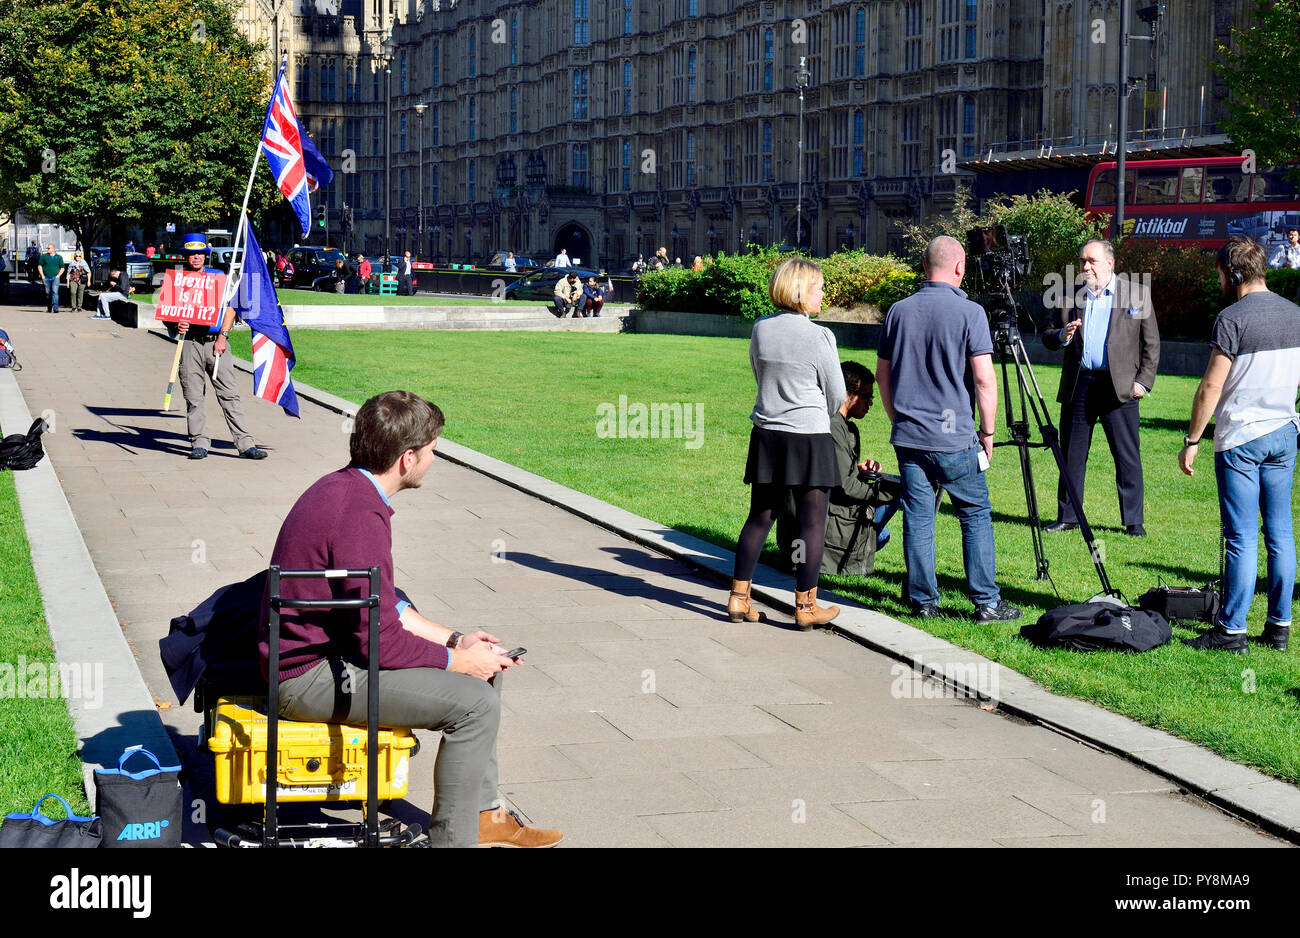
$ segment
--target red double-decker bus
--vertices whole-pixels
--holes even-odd
[[[1179,159],[1135,160],[1126,161],[1126,204],[1123,236],[1162,241],[1168,244],[1218,249],[1232,236],[1247,236],[1269,249],[1285,242],[1288,227],[1300,227],[1300,199],[1296,185],[1286,178],[1286,169],[1265,168],[1243,173],[1252,163],[1235,156]],[[1109,162],[1095,165],[1088,178],[1085,206],[1089,214],[1108,214],[1112,216],[1111,235],[1115,235],[1113,219],[1116,205],[1117,163]]]

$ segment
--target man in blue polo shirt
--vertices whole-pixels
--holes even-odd
[[[211,383],[240,457],[257,460],[266,458],[267,452],[255,444],[253,436],[245,427],[242,406],[235,381],[234,365],[228,363],[217,368],[218,356],[226,354],[229,348],[228,337],[236,315],[233,307],[227,306],[219,322],[206,330],[198,327],[189,335],[189,323],[180,323],[177,330],[186,340],[179,365],[179,377],[187,408],[187,428],[192,447],[188,458],[194,460],[206,458],[211,442],[206,430],[205,399],[206,390],[205,375]],[[191,271],[221,272],[205,266],[209,251],[205,234],[188,234],[182,245],[185,267]]]
[[[916,294],[893,305],[887,314],[878,355],[876,378],[881,402],[892,423],[891,443],[895,446],[903,488],[903,542],[907,571],[906,595],[915,614],[925,619],[940,615],[934,534],[936,494],[940,488],[947,491],[961,525],[965,569],[978,623],[1018,619],[1022,612],[1002,601],[996,582],[991,508],[984,471],[991,457],[997,405],[996,378],[992,361],[993,348],[985,312],[959,289],[965,270],[965,251],[955,239],[941,235],[926,246],[923,263],[927,279]],[[978,431],[973,416],[977,406],[981,418]]]

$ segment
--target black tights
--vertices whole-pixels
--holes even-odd
[[[823,554],[830,489],[804,486],[789,487],[772,484],[753,484],[750,513],[739,536],[734,572],[734,579],[745,581],[751,580],[761,552],[775,519],[782,509],[788,492],[794,492],[799,528],[798,538],[803,541],[803,563],[797,566],[796,590],[805,591],[817,587]]]

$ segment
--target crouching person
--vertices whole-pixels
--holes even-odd
[[[554,310],[560,318],[565,318],[571,314],[576,316],[580,311],[584,296],[584,292],[577,273],[570,272],[567,276],[559,279],[554,286],[553,301]]]
[[[855,421],[865,416],[874,400],[874,375],[860,363],[850,361],[840,363],[847,395],[844,403],[831,419],[831,433],[835,446],[837,471],[840,481],[830,494],[821,573],[866,576],[873,573],[875,552],[884,547],[891,537],[886,524],[899,508],[901,491],[898,486],[889,487],[879,479],[864,478],[864,473],[880,473],[881,463],[870,459],[863,461],[860,454],[860,438]],[[795,540],[798,532],[793,498],[789,498],[785,509],[778,521],[777,539],[783,556],[790,565],[796,567],[801,561]]]
[[[562,839],[560,832],[528,828],[512,813],[500,808],[496,743],[500,713],[500,672],[518,663],[493,648],[500,640],[480,630],[465,635],[425,618],[395,596],[390,497],[405,489],[420,487],[445,421],[439,408],[410,392],[391,391],[369,399],[358,411],[350,441],[350,465],[322,477],[299,498],[282,525],[270,562],[285,569],[364,569],[379,565],[381,584],[379,724],[385,727],[428,728],[443,733],[435,769],[435,792],[429,827],[430,846],[479,846],[550,847]],[[284,609],[281,616],[279,716],[291,720],[365,724],[367,717],[368,614],[363,610]],[[366,580],[283,580],[284,596],[296,599],[360,598],[368,587]],[[264,676],[267,671],[269,602],[263,597],[260,649]]]

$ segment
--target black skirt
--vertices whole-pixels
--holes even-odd
[[[818,434],[804,434],[764,429],[754,426],[751,434],[744,479],[745,484],[776,484],[789,486],[834,487],[840,482],[836,461],[834,441],[830,433]]]

